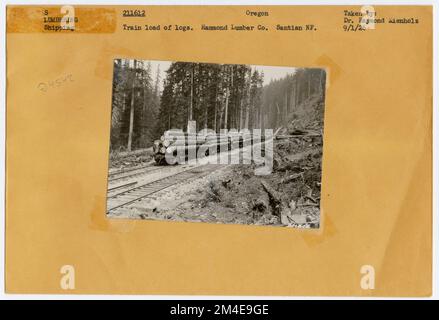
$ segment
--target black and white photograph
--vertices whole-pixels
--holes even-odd
[[[282,319],[285,313],[297,310],[297,300],[342,300],[437,299],[439,290],[438,261],[438,160],[439,132],[437,37],[439,13],[437,1],[372,3],[331,1],[302,3],[290,0],[250,1],[235,3],[218,0],[188,1],[96,1],[54,2],[9,0],[1,7],[4,44],[2,98],[4,148],[0,163],[3,169],[3,235],[1,239],[0,300],[154,300],[141,315],[160,314],[159,319],[218,319],[247,318]]]
[[[159,61],[123,58],[114,60],[112,93],[110,145],[106,214],[108,218],[159,220],[231,224],[285,226],[299,228],[320,228],[320,209],[326,76],[326,69],[314,68],[208,63],[201,62]]]

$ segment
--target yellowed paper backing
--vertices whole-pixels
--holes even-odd
[[[386,23],[377,23],[374,30],[356,31],[345,22],[345,10],[361,11],[361,7],[327,6],[216,6],[76,7],[76,30],[44,30],[44,9],[60,16],[60,7],[11,7],[7,9],[7,145],[6,168],[6,291],[12,293],[259,295],[426,296],[431,294],[432,164],[432,8],[428,6],[375,6],[377,17],[386,17]],[[109,220],[105,216],[111,106],[113,59],[123,57],[150,60],[238,63],[273,66],[324,67],[328,72],[326,97],[322,189],[322,223],[319,230],[157,221]],[[193,26],[193,31],[124,31],[123,23]],[[201,24],[253,24],[256,30],[215,32],[201,30]],[[63,289],[61,268],[66,265],[73,266],[75,271],[75,289]],[[374,288],[362,288],[362,266],[372,266],[375,272]],[[315,25],[315,31],[276,31],[278,25]],[[127,9],[146,10],[146,18],[129,18],[122,16]],[[417,19],[418,23],[389,23],[393,19]],[[270,13],[261,17],[249,15],[248,11]],[[268,30],[257,30],[263,24]]]

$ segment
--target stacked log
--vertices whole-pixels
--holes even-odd
[[[189,155],[196,155],[202,145],[203,146],[202,153],[207,156],[212,153],[217,153],[225,151],[229,151],[233,148],[241,148],[248,145],[251,145],[254,139],[258,139],[255,141],[264,141],[264,137],[260,135],[253,135],[249,133],[244,134],[237,132],[221,133],[217,134],[208,132],[200,134],[190,134],[183,132],[180,130],[169,130],[164,133],[159,140],[154,141],[154,158],[157,163],[162,164],[166,164],[166,154],[171,154],[175,157],[178,155],[185,155],[185,159],[177,159],[176,162],[184,162]]]

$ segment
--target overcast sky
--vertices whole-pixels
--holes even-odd
[[[268,84],[271,80],[283,78],[288,74],[294,73],[295,68],[291,67],[279,67],[261,66],[251,65],[253,71],[255,68],[259,71],[264,71],[264,85]],[[155,79],[158,65],[160,66],[160,76],[161,80],[160,84],[160,88],[163,89],[163,81],[165,74],[167,70],[172,63],[168,61],[150,61],[152,69],[152,78]]]

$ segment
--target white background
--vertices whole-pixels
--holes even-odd
[[[59,5],[65,4],[88,5],[178,5],[280,5],[356,5],[360,6],[367,5],[433,5],[434,24],[433,29],[433,39],[434,43],[433,60],[434,75],[433,96],[433,242],[433,296],[429,299],[439,299],[439,289],[438,268],[439,264],[438,245],[439,236],[438,231],[438,176],[438,139],[434,139],[438,136],[438,104],[437,100],[439,88],[437,84],[438,69],[438,46],[437,42],[438,36],[438,5],[432,1],[389,1],[384,0],[378,1],[370,0],[366,3],[361,1],[320,1],[266,0],[249,0],[233,1],[210,0],[200,1],[188,1],[184,0],[176,1],[159,0],[151,1],[145,0],[141,1],[135,0],[127,1],[98,1],[76,0],[72,1],[66,0],[62,2],[46,0],[8,1],[0,0],[2,4],[0,10],[0,35],[1,39],[0,46],[1,57],[0,66],[1,77],[0,84],[0,139],[1,143],[0,152],[0,228],[1,232],[0,241],[0,299],[100,299],[104,298],[111,299],[217,299],[225,298],[232,299],[302,299],[308,297],[268,297],[212,296],[163,296],[151,295],[147,296],[93,295],[13,295],[4,293],[4,253],[5,209],[4,205],[5,193],[5,142],[6,74],[5,69],[6,61],[5,42],[6,14],[5,9],[7,4],[15,4],[40,5],[44,4]],[[311,299],[327,299],[324,297],[312,297]],[[338,299],[350,299],[353,297],[339,297]]]

